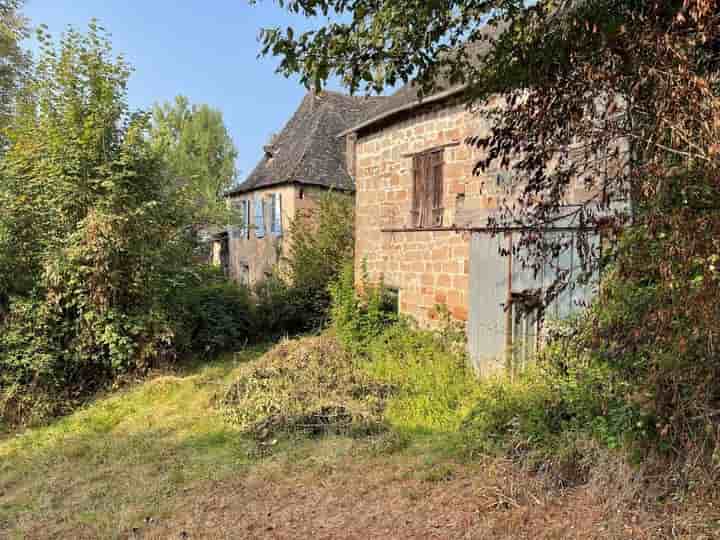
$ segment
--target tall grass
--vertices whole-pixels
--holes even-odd
[[[416,329],[405,323],[398,323],[371,342],[368,348],[368,360],[362,365],[372,376],[393,385],[399,390],[388,402],[385,413],[386,421],[395,429],[408,434],[452,433],[458,430],[464,417],[472,406],[478,385],[474,375],[457,343],[445,340],[436,332]]]

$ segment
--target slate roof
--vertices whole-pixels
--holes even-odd
[[[298,109],[283,129],[266,148],[266,153],[253,171],[242,184],[226,192],[227,197],[278,184],[295,183],[324,186],[342,190],[354,190],[354,181],[346,170],[345,141],[337,136],[343,131],[355,124],[365,121],[385,97],[353,97],[334,92],[320,92],[309,92],[304,98]]]

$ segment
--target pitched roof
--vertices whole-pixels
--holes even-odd
[[[344,135],[374,126],[382,121],[387,120],[397,115],[420,106],[443,100],[465,91],[468,87],[466,83],[456,84],[451,84],[446,74],[441,71],[435,83],[436,92],[427,96],[422,96],[420,87],[413,82],[408,83],[386,99],[380,101],[366,119],[341,132],[340,135]],[[492,40],[501,34],[505,28],[505,23],[493,26],[485,26],[481,34],[483,37],[479,40],[467,43],[462,48],[463,53],[472,64],[479,64],[484,56],[491,48]]]
[[[230,196],[269,186],[287,183],[298,183],[330,187],[342,190],[354,190],[354,182],[346,169],[345,144],[337,135],[357,123],[364,121],[384,98],[353,97],[328,91],[320,93],[309,92],[282,131],[265,147],[266,153],[252,172],[243,183],[225,194]]]

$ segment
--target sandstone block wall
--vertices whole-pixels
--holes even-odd
[[[420,230],[392,231],[398,229],[412,229],[411,212],[413,189],[413,154],[444,146],[444,228],[465,227],[469,208],[477,215],[487,214],[498,208],[499,202],[515,196],[521,188],[511,171],[492,167],[478,175],[473,175],[474,167],[484,156],[482,151],[468,146],[464,142],[468,136],[489,136],[491,131],[489,119],[479,111],[471,111],[463,104],[451,101],[417,108],[405,117],[381,127],[356,134],[356,274],[360,280],[362,266],[366,267],[370,282],[380,281],[399,290],[401,312],[412,316],[425,326],[432,326],[436,320],[435,304],[446,304],[455,319],[466,322],[469,309],[468,286],[470,233],[460,231],[424,231]],[[569,198],[574,202],[590,196],[580,184],[572,188]],[[485,220],[471,224],[478,226],[486,225]]]
[[[410,228],[413,186],[412,155],[447,144],[444,150],[444,226],[452,226],[458,205],[472,198],[477,204],[491,208],[496,205],[492,190],[482,193],[480,187],[485,178],[472,176],[472,169],[482,154],[463,143],[467,136],[487,130],[482,118],[469,112],[460,103],[428,107],[399,122],[369,134],[360,133],[357,140],[356,215],[356,261],[359,277],[362,266],[366,267],[369,281],[376,282],[382,279],[386,285],[398,289],[401,312],[412,316],[425,326],[432,325],[437,320],[436,305],[445,304],[455,319],[465,321],[468,315],[469,233],[446,231],[423,231],[383,232],[383,229]]]

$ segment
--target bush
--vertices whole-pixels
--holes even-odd
[[[600,298],[592,312],[587,342],[596,362],[608,366],[618,378],[629,385],[628,396],[657,427],[647,435],[666,449],[672,448],[681,456],[693,449],[711,455],[720,445],[720,364],[717,357],[716,333],[720,322],[720,273],[716,266],[719,259],[716,236],[720,230],[720,218],[669,209],[651,227],[638,227],[626,233],[619,247],[616,261],[608,275]]]
[[[254,308],[253,317],[253,324],[258,338],[267,339],[272,339],[287,335],[291,335],[313,329],[314,319],[308,311],[307,302],[301,290],[289,284],[281,277],[277,273],[273,273],[255,285],[253,289]]]
[[[331,300],[328,285],[337,279],[346,260],[352,259],[354,247],[354,198],[341,193],[327,192],[319,199],[317,207],[312,210],[298,213],[290,226],[289,237],[291,239],[287,256],[283,262],[288,271],[288,282],[292,292],[291,297],[303,314],[305,328],[320,328],[326,324]]]
[[[200,267],[189,272],[183,287],[175,289],[173,297],[167,299],[177,324],[176,335],[177,349],[182,353],[196,353],[206,357],[212,357],[222,352],[234,349],[256,340],[257,329],[254,320],[254,310],[248,289],[226,279],[222,272],[215,268],[207,267]]]
[[[642,446],[655,429],[652,420],[631,400],[633,385],[619,377],[610,367],[596,359],[586,340],[592,331],[588,314],[570,321],[546,323],[546,333],[550,339],[534,364],[518,374],[499,373],[479,383],[473,408],[463,422],[462,433],[464,448],[469,453],[502,452],[535,462],[551,463],[559,458],[566,458],[576,445],[592,439],[608,449],[629,448]]]
[[[408,321],[400,321],[388,327],[368,342],[365,348],[367,360],[364,368],[374,377],[398,387],[398,393],[388,404],[386,418],[391,425],[401,431],[452,433],[460,427],[460,423],[473,402],[477,381],[465,354],[464,341],[460,340],[458,335],[452,333],[418,329]]]
[[[81,321],[68,317],[64,307],[50,304],[42,296],[15,300],[0,337],[0,418],[11,424],[24,424],[41,422],[51,417],[71,410],[91,394],[104,387],[120,374],[148,367],[159,358],[172,353],[172,333],[166,320],[156,313],[130,315],[113,309],[100,313],[88,311]]]
[[[372,340],[379,336],[391,325],[398,321],[397,309],[391,297],[382,284],[374,285],[368,284],[364,277],[361,294],[356,293],[354,267],[352,260],[346,262],[339,275],[329,288],[332,300],[331,315],[333,326],[338,337],[343,345],[354,353],[360,353],[364,351]]]
[[[230,286],[193,279],[192,244],[187,225],[193,213],[179,187],[168,181],[161,157],[147,141],[148,117],[128,110],[125,86],[131,70],[121,58],[113,58],[110,42],[94,22],[86,35],[68,29],[57,48],[43,35],[37,62],[20,95],[14,115],[3,135],[5,142],[0,169],[0,417],[18,424],[67,410],[125,373],[144,371],[192,349],[207,354],[238,342],[248,326],[249,307],[246,294]],[[197,341],[179,334],[188,331]],[[31,410],[36,401],[38,414]]]
[[[384,417],[390,425],[403,434],[441,431],[448,434],[456,430],[471,403],[476,381],[465,354],[465,336],[448,318],[442,330],[421,330],[408,318],[400,318],[392,296],[382,284],[370,285],[364,276],[360,292],[356,292],[353,265],[348,261],[335,283],[331,286],[333,330],[345,349],[362,361],[363,369],[373,377],[397,388],[397,392],[388,403]]]

